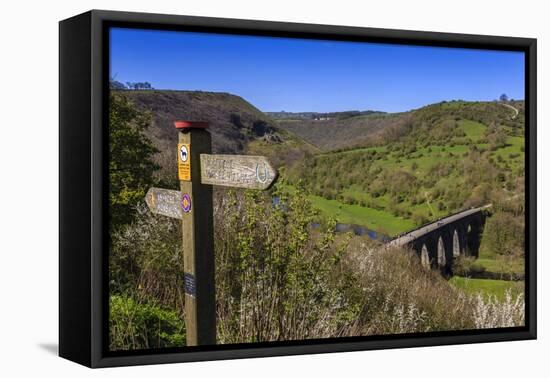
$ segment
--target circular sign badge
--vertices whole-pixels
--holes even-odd
[[[256,167],[256,177],[258,181],[259,182],[263,184],[263,183],[267,182],[267,181],[269,177],[267,167],[265,164],[261,164],[263,169],[260,168],[260,164],[257,164]]]
[[[186,145],[182,145],[180,149],[180,158],[182,162],[187,162],[189,155],[188,149]]]
[[[184,193],[181,200],[181,205],[183,212],[188,213],[190,212],[191,208],[191,199],[189,195],[190,194]]]

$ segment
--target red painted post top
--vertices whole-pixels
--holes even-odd
[[[200,121],[187,121],[179,120],[174,122],[174,127],[177,129],[189,129],[198,128],[203,129],[208,128],[208,122]]]

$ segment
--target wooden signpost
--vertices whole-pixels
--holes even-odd
[[[264,156],[218,155],[211,155],[211,137],[205,122],[176,121],[174,126],[179,130],[178,153],[178,177],[180,181],[180,191],[152,188],[147,192],[145,200],[150,210],[154,213],[182,220],[182,238],[185,296],[185,317],[188,346],[216,344],[215,299],[215,279],[213,229],[212,185],[220,185],[233,187],[266,190],[277,178],[277,173]]]

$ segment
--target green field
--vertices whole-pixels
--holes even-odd
[[[512,169],[510,170],[516,171],[524,167],[524,153],[525,141],[523,137],[511,136],[507,138],[505,147],[496,150],[490,155],[497,159],[497,163],[502,167]]]
[[[480,123],[474,121],[468,120],[460,120],[458,123],[459,125],[465,133],[468,138],[472,139],[472,141],[477,142],[484,136],[484,133],[487,128],[486,126]]]
[[[501,301],[505,297],[506,291],[510,290],[513,297],[515,297],[519,294],[524,293],[524,282],[505,281],[503,280],[479,279],[469,278],[454,276],[448,281],[454,286],[470,294],[480,294],[490,296],[494,296]]]
[[[336,200],[329,200],[319,196],[311,195],[309,197],[315,207],[322,211],[325,214],[334,217],[338,222],[362,225],[370,229],[392,236],[404,231],[414,228],[414,223],[410,220],[394,216],[388,212],[360,206],[344,204]]]
[[[520,276],[525,274],[525,266],[523,257],[507,258],[503,256],[500,256],[494,253],[491,254],[481,251],[479,256],[474,263],[474,266],[482,267],[485,271],[493,273],[500,274],[507,276],[513,275]]]

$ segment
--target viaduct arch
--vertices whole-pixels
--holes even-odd
[[[466,210],[460,212],[438,220],[401,235],[389,242],[387,246],[408,247],[413,249],[419,257],[423,266],[434,269],[439,269],[443,274],[448,275],[452,274],[453,260],[460,256],[469,256],[478,257],[482,231],[486,218],[486,210],[490,205]]]

